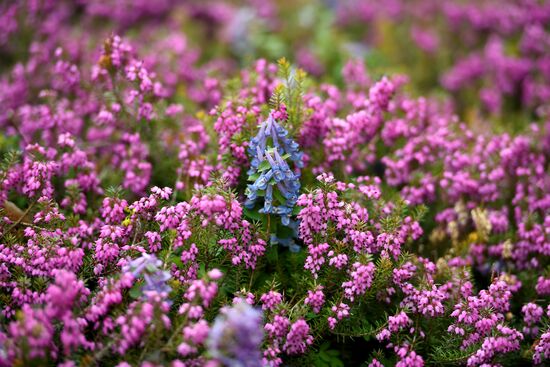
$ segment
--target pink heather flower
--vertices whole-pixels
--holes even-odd
[[[40,309],[32,309],[30,305],[24,304],[21,310],[22,317],[19,320],[11,322],[8,327],[7,333],[10,338],[14,340],[26,341],[29,346],[29,357],[33,358],[42,357],[46,357],[46,354],[51,347],[52,340],[54,333],[54,328],[49,317]]]
[[[49,286],[46,293],[46,314],[52,318],[61,318],[66,315],[72,313],[72,308],[79,303],[85,300],[90,293],[90,292],[84,285],[83,281],[77,279],[76,275],[65,270],[54,270],[55,278],[54,283]]]
[[[347,84],[355,85],[359,87],[363,88],[367,87],[370,82],[369,76],[367,74],[363,61],[364,60],[356,59],[354,60],[350,60],[345,64],[343,69],[342,74]]]
[[[546,296],[550,295],[550,278],[547,278],[543,276],[539,276],[537,282],[536,287],[536,291],[538,295],[542,296]]]
[[[396,353],[400,358],[398,362],[396,363],[396,367],[424,367],[424,362],[423,358],[414,351],[407,345],[401,347],[395,347]]]
[[[333,317],[328,317],[327,320],[329,328],[329,329],[333,330],[336,326],[337,324],[337,320]]]
[[[428,29],[422,29],[416,26],[411,29],[411,37],[418,47],[425,51],[425,52],[432,53],[436,52],[439,45],[439,41],[438,37],[436,33]]]
[[[443,303],[448,297],[447,293],[442,288],[444,287],[439,287],[432,285],[431,289],[422,290],[418,290],[408,283],[401,287],[406,296],[401,303],[401,307],[406,307],[413,312],[418,312],[425,316],[433,317],[437,315],[442,315],[444,312],[444,308]]]
[[[200,279],[194,279],[190,284],[184,295],[187,300],[191,302],[199,299],[203,307],[208,307],[216,296],[218,291],[218,285],[214,282],[208,282],[204,280]]]
[[[186,326],[183,330],[184,339],[197,345],[201,344],[205,341],[207,337],[209,332],[209,328],[208,323],[204,320],[199,320],[198,322],[189,326]]]
[[[477,350],[475,354],[468,358],[467,365],[469,367],[478,366],[484,363],[490,363],[494,357],[520,349],[520,342],[523,338],[522,334],[516,330],[502,325],[497,325],[498,334],[495,336],[486,337],[483,342],[479,350]]]
[[[342,269],[347,265],[348,261],[348,256],[345,254],[335,254],[334,251],[330,251],[328,254],[329,258],[330,256],[329,265],[333,266],[338,269]]]
[[[375,253],[376,249],[374,245],[375,243],[373,235],[370,231],[365,232],[354,230],[350,230],[348,233],[349,238],[350,238],[354,245],[354,250],[358,253]]]
[[[400,313],[394,316],[390,316],[388,319],[388,326],[375,336],[379,342],[380,341],[389,340],[392,334],[395,334],[411,325],[412,321],[405,312],[401,311]]]
[[[348,317],[349,315],[349,311],[350,307],[347,304],[341,303],[337,306],[333,306],[331,309],[336,315],[338,320],[341,320]]]
[[[335,305],[331,308],[332,315],[333,313],[336,317],[331,316],[327,318],[328,323],[331,330],[336,326],[337,322],[345,318],[349,317],[350,313],[349,314],[350,306],[344,303],[339,303],[341,304]]]
[[[393,278],[392,276],[393,281],[396,285],[400,286],[404,283],[403,282],[408,280],[412,278],[414,275],[417,269],[415,265],[410,262],[407,262],[400,267],[393,270]]]
[[[550,331],[546,331],[546,332],[542,334],[538,343],[534,348],[533,361],[536,365],[540,365],[543,362],[550,359]]]
[[[278,346],[274,345],[269,345],[265,350],[263,354],[264,358],[262,359],[263,365],[273,367],[277,367],[282,365],[282,358],[278,356],[281,354],[281,350]]]
[[[218,280],[222,278],[223,274],[219,269],[213,269],[209,271],[208,274],[207,274],[210,279],[214,280]]]
[[[311,306],[312,309],[314,313],[319,313],[321,309],[325,302],[325,296],[323,292],[323,286],[317,286],[314,291],[310,290],[308,290],[308,295],[305,300],[304,303],[307,305]]]
[[[149,250],[154,253],[155,252],[159,251],[161,247],[161,237],[159,233],[157,232],[147,231],[144,235],[146,238],[149,246]]]
[[[304,319],[300,319],[292,324],[288,333],[286,337],[286,341],[283,347],[284,351],[289,355],[298,354],[303,354],[306,350],[308,345],[311,345],[313,342],[313,336],[309,335],[310,328]]]
[[[483,338],[491,334],[496,328],[500,326],[500,322],[504,319],[504,313],[508,311],[511,294],[508,284],[501,280],[495,280],[488,290],[484,290],[480,291],[478,296],[468,296],[464,302],[454,305],[454,310],[450,315],[457,320],[448,327],[448,331],[457,334],[464,335],[462,346],[466,347],[479,341]],[[467,282],[462,287],[467,294],[471,294],[471,283]],[[468,334],[466,330],[472,330]]]
[[[376,105],[381,109],[385,109],[388,107],[389,101],[396,89],[394,84],[390,80],[384,77],[371,87],[369,91],[369,98],[370,102]]]
[[[193,305],[190,303],[183,303],[178,310],[178,314],[186,315],[191,319],[196,320],[202,318],[204,313],[204,309],[202,306],[198,305]]]
[[[236,295],[233,299],[233,303],[245,302],[250,305],[254,305],[255,301],[255,296],[253,293],[249,292],[245,294],[242,292],[237,292],[237,297]]]
[[[282,302],[282,295],[279,293],[275,291],[269,291],[269,292],[262,295],[260,299],[263,305],[262,304],[262,309],[265,310],[274,311],[278,305]]]
[[[165,200],[169,200],[170,196],[172,193],[172,189],[168,187],[165,187],[162,189],[155,186],[151,188],[151,192],[156,195]]]
[[[369,363],[368,367],[384,367],[384,365],[375,358],[373,358],[373,360]]]
[[[117,326],[120,327],[120,334],[122,337],[117,343],[115,348],[118,353],[122,355],[130,348],[136,345],[140,342],[143,335],[147,332],[147,328],[151,327],[156,311],[166,314],[170,308],[169,304],[165,301],[157,293],[157,296],[149,297],[141,303],[137,301],[131,304],[127,312],[116,319]],[[165,323],[165,327],[169,328],[169,323]]]
[[[366,291],[371,285],[374,277],[375,265],[371,262],[365,265],[358,262],[353,264],[353,267],[350,273],[351,277],[351,280],[343,283],[342,286],[344,289],[345,297],[349,299],[349,300],[354,302],[355,296],[363,295]]]
[[[310,270],[314,277],[317,278],[318,274],[317,274],[321,267],[325,262],[325,258],[324,256],[328,251],[330,247],[326,242],[321,244],[315,245],[312,244],[308,245],[308,251],[309,255],[306,259],[305,263],[304,268]]]
[[[534,303],[526,303],[522,308],[522,312],[524,316],[523,319],[525,323],[525,327],[523,329],[523,333],[526,335],[534,336],[538,335],[539,328],[536,325],[540,322],[544,312],[543,308]]]
[[[323,173],[316,177],[316,178],[318,181],[326,183],[330,183],[334,182],[335,178],[334,177],[331,173]]]
[[[124,212],[128,205],[127,201],[123,199],[109,198],[108,197],[103,199],[102,206],[100,210],[102,217],[107,224],[117,224],[123,221],[126,216]]]
[[[285,336],[288,332],[291,323],[289,319],[283,316],[279,315],[275,315],[272,323],[266,323],[264,328],[268,333],[271,338],[281,338]]]
[[[194,347],[185,342],[181,343],[180,343],[177,348],[177,351],[180,355],[185,357],[189,355],[197,352],[197,348]]]

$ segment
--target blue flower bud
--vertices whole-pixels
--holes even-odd
[[[245,208],[249,209],[253,209],[255,205],[256,201],[257,200],[253,200],[247,199],[244,204]]]
[[[284,226],[288,226],[290,221],[290,217],[288,216],[282,216],[281,218],[281,222]]]

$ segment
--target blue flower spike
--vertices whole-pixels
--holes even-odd
[[[248,185],[246,192],[247,198],[245,205],[248,209],[253,209],[258,200],[263,197],[265,205],[258,211],[265,214],[272,214],[280,216],[282,225],[289,226],[292,222],[290,218],[298,197],[300,188],[300,176],[298,169],[303,168],[302,154],[299,150],[299,145],[289,137],[289,133],[270,113],[267,119],[260,124],[258,134],[249,141],[248,152],[251,158],[251,166],[248,173],[253,183]]]

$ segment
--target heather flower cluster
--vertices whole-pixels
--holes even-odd
[[[352,1],[183,1],[43,0],[0,3],[0,355],[0,366],[236,367],[329,366],[548,366],[550,362],[550,35],[550,6],[546,1],[520,0],[441,1],[437,0]]]

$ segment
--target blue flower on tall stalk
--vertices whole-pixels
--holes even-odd
[[[291,222],[290,218],[298,197],[300,186],[298,169],[303,167],[302,154],[299,150],[299,146],[295,141],[288,137],[288,131],[281,126],[270,113],[268,119],[261,123],[258,134],[250,140],[248,151],[251,158],[251,166],[248,172],[249,178],[253,183],[248,185],[246,192],[247,198],[244,206],[250,209],[254,208],[259,198],[263,197],[263,207],[259,209],[259,213],[280,215],[282,225],[289,226]],[[293,165],[294,171],[289,164]]]

